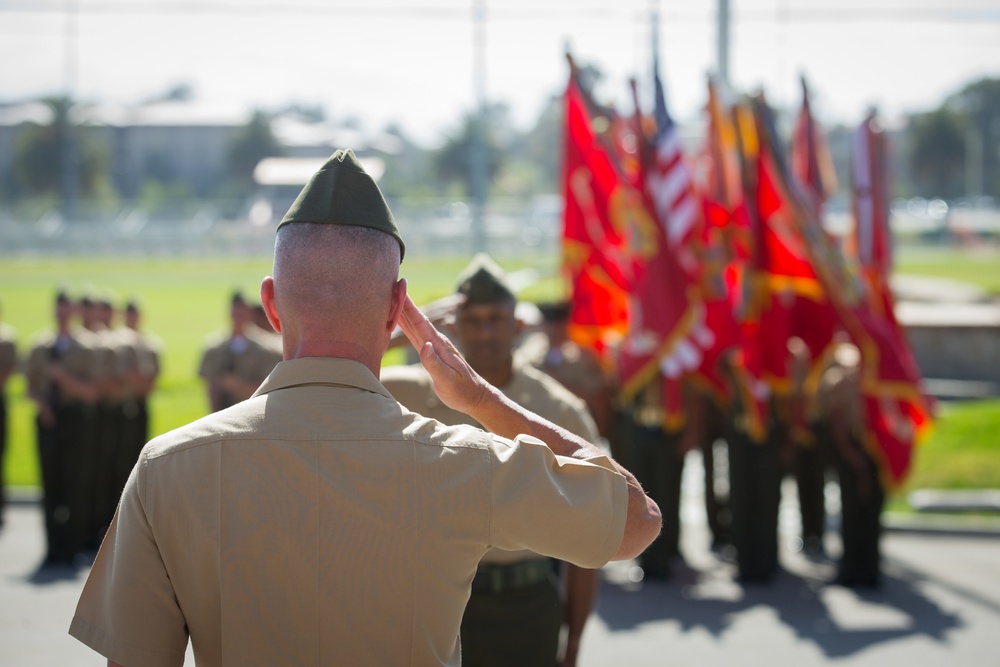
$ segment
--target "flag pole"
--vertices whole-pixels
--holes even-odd
[[[728,96],[729,86],[729,35],[730,21],[729,0],[718,0],[717,27],[717,75],[722,94]]]

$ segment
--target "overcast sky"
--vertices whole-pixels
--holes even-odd
[[[476,52],[484,54],[483,89],[488,100],[508,102],[522,127],[534,119],[547,96],[564,88],[568,71],[563,54],[568,43],[578,61],[597,65],[609,76],[601,96],[629,108],[628,78],[635,75],[647,89],[651,58],[650,0],[485,0],[485,22],[474,22],[474,0],[369,0],[355,3],[333,0],[0,0],[0,103],[72,90],[77,98],[133,104],[180,83],[191,83],[201,103],[274,108],[292,101],[324,105],[332,117],[357,116],[370,131],[395,121],[424,144],[435,142],[476,102]],[[731,0],[730,75],[737,92],[763,88],[774,104],[797,101],[799,73],[805,74],[812,86],[819,115],[828,122],[857,122],[873,103],[889,117],[930,108],[974,78],[1000,75],[1000,0]],[[697,119],[705,100],[705,76],[716,68],[716,0],[660,1],[660,57],[671,112],[682,120]]]

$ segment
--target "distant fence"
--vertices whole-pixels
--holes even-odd
[[[261,198],[250,201],[170,200],[153,211],[126,205],[108,208],[82,202],[74,208],[74,219],[67,223],[53,206],[0,206],[0,256],[250,256],[271,254],[274,227],[290,201],[273,204]],[[508,198],[490,200],[482,220],[486,249],[493,254],[504,257],[559,253],[562,205],[558,195],[545,195],[522,199]],[[472,216],[468,206],[461,202],[428,199],[390,201],[410,256],[468,255],[475,250]],[[968,245],[1000,243],[1000,209],[995,206],[973,208],[957,206],[943,212],[926,205],[895,203],[890,223],[898,240],[905,243]],[[829,210],[826,225],[835,234],[845,233],[852,223],[847,210]]]
[[[188,202],[152,212],[127,207],[100,211],[94,207],[78,206],[73,221],[66,222],[56,209],[43,210],[29,216],[0,207],[0,256],[17,257],[50,256],[250,256],[271,254],[275,230],[280,214],[274,215],[271,207],[258,202],[246,206],[234,216],[222,213],[233,208],[231,202]],[[561,210],[555,207],[551,198],[534,198],[526,201],[506,200],[491,203],[483,217],[483,231],[488,251],[498,256],[538,255],[558,252],[561,226]],[[473,221],[468,206],[460,202],[427,201],[423,202],[392,202],[391,207],[406,244],[408,256],[467,255],[474,251]]]

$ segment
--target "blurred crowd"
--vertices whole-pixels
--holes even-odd
[[[75,298],[61,290],[54,300],[54,330],[36,339],[20,365],[12,331],[2,333],[2,380],[20,368],[25,373],[28,395],[36,407],[37,449],[43,491],[43,505],[47,549],[43,565],[71,565],[81,554],[96,551],[115,511],[120,493],[149,434],[148,398],[155,387],[160,368],[158,340],[141,331],[141,308],[137,301],[130,301],[117,310],[109,297],[90,295]],[[6,422],[2,434],[6,439]]]
[[[122,491],[141,450],[149,438],[149,401],[160,373],[161,342],[156,336],[142,330],[142,310],[134,299],[117,309],[110,296],[87,294],[77,298],[60,290],[54,300],[54,329],[33,341],[26,355],[18,355],[15,330],[0,324],[0,467],[4,459],[7,434],[6,393],[2,391],[11,375],[21,370],[25,375],[28,395],[36,408],[37,451],[42,484],[46,546],[43,566],[71,566],[85,561],[97,550],[113,516]],[[229,329],[208,339],[198,370],[206,386],[210,410],[220,410],[250,396],[281,359],[280,337],[271,329],[261,307],[249,303],[238,292],[230,298]],[[0,483],[0,521],[2,525],[4,494]]]

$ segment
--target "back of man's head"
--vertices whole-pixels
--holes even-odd
[[[361,226],[298,223],[282,227],[277,234],[274,261],[275,304],[284,331],[311,340],[320,338],[363,343],[376,337],[388,314],[400,264],[400,246],[392,236],[376,229]]]

